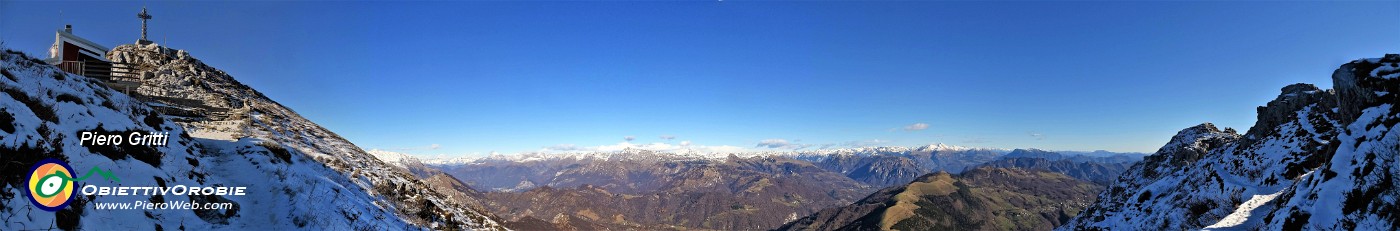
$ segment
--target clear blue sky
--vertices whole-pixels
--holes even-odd
[[[732,146],[753,149],[763,140],[776,139],[814,146],[860,142],[888,145],[919,145],[938,142],[965,146],[1153,152],[1180,129],[1207,121],[1245,131],[1255,120],[1255,108],[1274,98],[1284,85],[1306,81],[1329,89],[1332,69],[1349,60],[1400,52],[1400,2],[753,2],[735,0],[682,2],[168,2],[0,2],[0,36],[6,47],[44,56],[55,29],[74,23],[76,34],[109,46],[134,42],[140,31],[135,15],[143,4],[151,7],[153,40],[190,53],[363,147],[438,155],[531,151],[567,143],[580,147],[617,144],[632,135],[637,143],[690,141],[694,146]],[[906,131],[904,126],[925,122],[927,130]]]

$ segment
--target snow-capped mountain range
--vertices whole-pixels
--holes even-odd
[[[418,159],[423,163],[431,165],[457,165],[488,161],[499,161],[524,162],[557,159],[597,159],[602,160],[617,159],[658,158],[670,160],[721,160],[733,156],[742,158],[776,156],[815,158],[822,158],[833,155],[862,156],[875,155],[881,153],[894,153],[914,151],[951,151],[984,150],[1005,153],[1012,149],[994,148],[980,148],[957,146],[939,143],[914,147],[893,146],[865,147],[810,150],[778,151],[713,152],[687,151],[672,152],[641,149],[625,149],[617,151],[550,152],[527,152],[511,154],[504,154],[494,153],[488,156],[480,157],[426,158]],[[395,154],[387,157],[396,159],[407,156],[415,156],[411,154],[380,151]]]

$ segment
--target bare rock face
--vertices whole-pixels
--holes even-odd
[[[1338,110],[1343,123],[1350,123],[1361,114],[1362,110],[1380,103],[1395,103],[1400,92],[1400,83],[1400,67],[1396,67],[1400,60],[1400,54],[1387,54],[1381,59],[1363,59],[1344,64],[1335,71],[1332,77],[1339,101]]]

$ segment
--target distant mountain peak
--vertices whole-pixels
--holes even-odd
[[[942,150],[955,151],[966,150],[973,149],[967,147],[951,145],[946,144],[942,143],[936,143],[921,147],[920,150]]]

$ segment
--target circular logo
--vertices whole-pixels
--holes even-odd
[[[27,184],[29,190],[28,194],[31,202],[36,206],[44,210],[53,212],[63,208],[68,205],[73,194],[74,187],[73,185],[74,171],[69,165],[58,159],[49,158],[40,161],[33,166]]]

